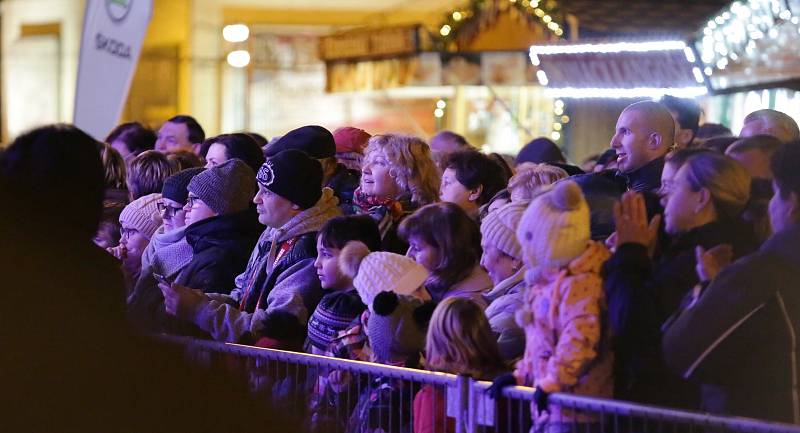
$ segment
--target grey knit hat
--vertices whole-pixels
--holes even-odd
[[[427,328],[435,306],[433,302],[425,302],[415,297],[398,295],[392,292],[382,292],[374,298],[372,309],[374,312],[367,321],[366,332],[376,362],[383,363],[405,362],[414,358],[424,349]]]
[[[238,159],[231,159],[224,163],[196,175],[189,183],[187,190],[198,197],[215,212],[220,215],[230,214],[246,210],[255,192],[255,173],[247,164]]]

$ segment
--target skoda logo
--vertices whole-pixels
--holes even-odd
[[[130,11],[133,0],[105,0],[106,8],[108,14],[112,21],[117,22],[123,21]]]

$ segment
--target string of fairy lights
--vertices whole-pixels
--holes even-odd
[[[439,34],[444,45],[456,38],[461,30],[472,20],[480,17],[483,12],[491,8],[501,10],[505,7],[514,7],[520,12],[531,18],[535,17],[544,26],[552,32],[555,36],[560,37],[564,35],[563,25],[559,24],[556,16],[560,15],[557,10],[557,4],[555,0],[472,0],[469,6],[452,10],[446,14],[444,22],[439,26]]]
[[[460,35],[463,30],[473,24],[475,20],[480,20],[490,9],[494,12],[503,11],[509,8],[514,8],[526,18],[534,22],[538,22],[547,29],[557,38],[564,36],[564,26],[558,22],[563,18],[558,9],[556,0],[473,0],[467,6],[450,10],[438,28],[440,48],[447,50]],[[559,99],[554,101],[552,130],[550,138],[557,142],[561,140],[563,133],[564,125],[570,121],[569,117],[565,114],[565,105],[563,100]],[[436,101],[433,113],[438,123],[442,122],[448,104],[443,98]]]
[[[703,36],[699,39],[698,48],[701,53],[701,60],[703,64],[703,72],[706,76],[710,76],[717,70],[722,71],[731,63],[740,61],[742,56],[752,56],[758,53],[758,44],[765,40],[772,43],[780,37],[780,32],[786,23],[791,23],[799,32],[800,16],[800,11],[792,10],[786,2],[779,0],[750,0],[746,1],[735,1],[726,9],[708,21],[702,32]]]

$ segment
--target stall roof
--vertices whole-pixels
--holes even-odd
[[[681,40],[642,40],[631,39],[619,41],[604,40],[594,41],[583,40],[573,43],[531,46],[530,55],[533,65],[538,67],[537,76],[541,85],[548,87],[552,96],[575,97],[653,97],[665,94],[687,97],[699,96],[706,93],[702,72],[694,65],[695,53]]]
[[[708,18],[730,3],[728,0],[603,0],[563,0],[560,4],[562,10],[577,17],[582,35],[648,34],[653,33],[670,33],[676,35],[685,35],[694,32],[703,25]]]

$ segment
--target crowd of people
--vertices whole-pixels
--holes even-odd
[[[800,129],[788,115],[769,109],[749,114],[738,137],[721,125],[700,124],[700,108],[692,101],[666,97],[632,104],[619,115],[609,150],[578,165],[570,164],[556,144],[542,137],[531,141],[515,156],[481,153],[459,135],[445,130],[429,140],[401,134],[371,134],[350,126],[331,132],[321,126],[304,126],[269,140],[255,133],[231,133],[208,138],[196,120],[186,115],[172,117],[155,132],[138,123],[121,124],[101,144],[70,124],[45,126],[21,135],[0,154],[0,191],[16,212],[3,233],[9,253],[41,248],[57,251],[61,261],[83,258],[58,290],[42,285],[41,297],[81,299],[103,310],[107,320],[145,335],[165,333],[457,374],[494,382],[490,392],[499,399],[505,385],[536,386],[532,423],[540,431],[562,431],[599,422],[593,416],[546,405],[549,393],[561,392],[795,423],[799,423],[797,339],[800,322],[800,158]],[[353,387],[346,374],[327,374],[309,386],[308,423],[319,431],[431,431],[444,424],[445,395],[432,386],[413,394],[400,382],[382,377],[353,399],[341,397]],[[413,419],[406,427],[369,415],[377,405],[391,406],[391,400],[415,402],[391,422]],[[326,419],[326,406],[345,407],[352,415],[344,419]],[[3,273],[32,271],[15,258]],[[84,337],[112,338],[107,329]],[[65,322],[87,320],[58,312]]]

